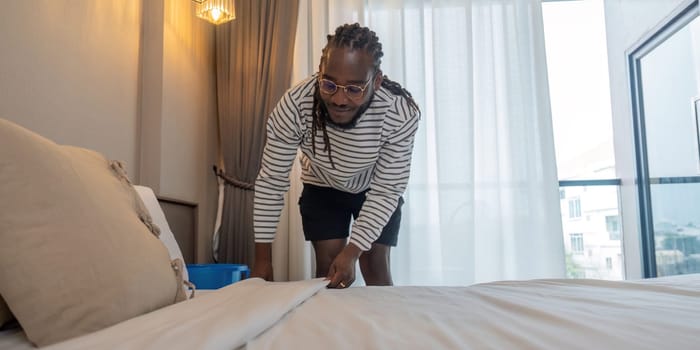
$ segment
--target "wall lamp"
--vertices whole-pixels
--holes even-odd
[[[234,0],[192,0],[195,6],[195,10],[196,16],[212,23],[216,25],[227,22],[235,19],[235,11]]]

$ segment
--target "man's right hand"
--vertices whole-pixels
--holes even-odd
[[[255,258],[253,266],[250,277],[252,278],[256,277],[261,278],[267,281],[273,281],[273,271],[271,257],[271,243],[255,243]]]
[[[267,281],[273,281],[273,271],[272,264],[270,263],[258,262],[256,261],[253,266],[250,277],[252,278],[256,277],[261,278]]]

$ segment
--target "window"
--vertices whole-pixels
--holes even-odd
[[[580,198],[576,198],[568,201],[569,207],[569,218],[580,218],[581,216],[581,205]]]
[[[615,164],[613,142],[612,117],[604,7],[603,0],[584,0],[582,1],[547,1],[542,4],[545,34],[545,43],[557,167],[560,180],[598,179],[615,178]]]
[[[606,268],[609,270],[611,270],[613,266],[612,265],[612,258],[610,257],[606,257],[605,262],[606,260]]]
[[[619,216],[606,216],[605,218],[606,222],[606,226],[610,241],[611,240],[619,240],[620,238],[619,220]]]
[[[612,269],[607,269],[607,257],[622,254],[621,214],[619,196],[620,180],[616,178],[610,93],[604,0],[590,0],[568,1],[547,0],[542,4],[548,77],[557,168],[560,184],[560,205],[563,228],[563,237],[567,243],[567,276],[620,280],[624,278],[622,264],[614,260]],[[586,252],[583,247],[583,236],[582,232],[586,233]],[[562,197],[563,189],[566,196]]]
[[[581,233],[574,233],[570,234],[571,249],[571,253],[580,255],[583,254],[584,249],[583,238],[583,234]]]
[[[566,194],[564,189],[560,189],[560,199],[564,199],[566,198]]]

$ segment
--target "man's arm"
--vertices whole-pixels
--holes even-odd
[[[396,130],[384,146],[380,150],[375,169],[367,196],[359,215],[352,227],[350,242],[365,251],[370,249],[372,243],[378,239],[382,230],[397,207],[400,196],[404,193],[408,183],[415,135],[420,121],[416,111],[401,125]]]
[[[271,114],[267,123],[266,141],[261,162],[261,167],[255,185],[254,212],[254,227],[256,247],[256,256],[251,276],[272,280],[271,249],[271,244],[274,239],[284,201],[283,197],[289,188],[289,176],[301,137],[301,131],[298,123],[300,119],[298,110],[293,100],[289,94],[285,94]]]
[[[355,279],[355,264],[362,252],[371,249],[372,243],[378,239],[382,230],[397,207],[399,198],[404,192],[408,183],[414,140],[419,121],[418,111],[411,110],[413,112],[406,121],[400,124],[384,146],[380,150],[375,170],[367,196],[359,215],[353,225],[349,243],[334,260],[329,269],[329,288],[344,288],[350,285]],[[405,112],[410,110],[407,106],[406,107]]]
[[[255,259],[253,267],[251,271],[251,277],[258,277],[268,281],[273,281],[274,276],[271,261],[271,243],[255,243]]]

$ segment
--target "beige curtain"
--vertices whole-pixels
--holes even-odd
[[[252,264],[254,256],[253,221],[253,203],[254,193],[251,188],[258,171],[264,142],[266,118],[278,100],[290,85],[293,52],[298,12],[298,0],[238,0],[236,4],[236,19],[216,28],[216,47],[217,87],[219,126],[224,177],[229,179],[224,191],[221,225],[218,234],[218,262]]]

